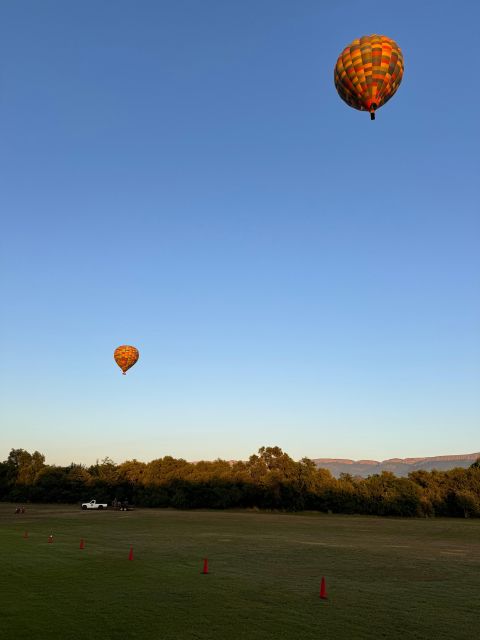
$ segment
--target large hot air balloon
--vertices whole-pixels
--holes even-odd
[[[395,93],[401,83],[404,67],[403,54],[396,42],[386,36],[373,34],[355,40],[343,50],[337,61],[334,72],[334,80],[337,91],[341,98],[350,106],[362,111],[369,111],[373,121],[375,117],[375,111],[388,101]]]
[[[136,363],[139,358],[139,352],[135,347],[127,345],[122,345],[117,348],[114,353],[114,358],[118,366],[122,369],[123,375],[126,375],[126,371],[132,367]]]

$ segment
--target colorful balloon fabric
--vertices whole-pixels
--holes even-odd
[[[371,119],[375,119],[375,111],[388,101],[396,92],[402,80],[404,68],[403,54],[397,43],[386,36],[373,34],[354,40],[340,55],[335,66],[334,80],[337,91],[340,96],[349,106],[362,111],[370,111]]]
[[[117,348],[114,353],[114,358],[118,366],[122,369],[123,375],[125,375],[127,370],[131,368],[139,359],[139,352],[135,347],[127,345],[122,345]]]

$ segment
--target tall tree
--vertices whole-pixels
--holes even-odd
[[[11,483],[22,485],[29,485],[33,484],[38,474],[45,465],[45,456],[37,451],[32,454],[23,449],[12,449],[6,462],[9,470],[8,473]]]

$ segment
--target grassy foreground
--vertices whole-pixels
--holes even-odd
[[[14,506],[0,503],[0,639],[108,639],[155,638],[161,640],[202,639],[206,640],[325,639],[470,639],[477,636],[480,616],[480,521],[389,519],[311,514],[280,515],[246,512],[186,512],[167,510],[138,510],[131,512],[84,512],[73,506],[29,506],[25,515],[14,515]],[[319,599],[319,587],[322,574],[327,578],[328,601]],[[210,575],[201,575],[204,556],[209,558]],[[128,561],[130,544],[134,549],[134,561]],[[78,549],[82,536],[86,543],[85,550]],[[47,542],[52,532],[54,544]]]

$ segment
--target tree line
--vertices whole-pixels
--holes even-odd
[[[107,458],[90,466],[73,463],[65,467],[46,464],[44,455],[37,451],[30,453],[22,449],[12,449],[6,461],[0,463],[0,500],[18,503],[36,502],[53,503],[74,503],[87,501],[94,496],[98,501],[111,503],[115,499],[144,507],[170,507],[182,509],[207,508],[219,509],[234,508],[254,508],[270,510],[298,511],[309,510],[333,513],[423,517],[443,516],[462,517],[480,517],[480,459],[467,469],[459,468],[448,471],[414,471],[405,478],[386,471],[364,478],[343,474],[337,479],[327,469],[318,468],[308,457],[296,462],[279,447],[262,447],[246,461],[231,462],[220,460],[193,463],[167,456],[145,463],[134,459],[118,464]]]

